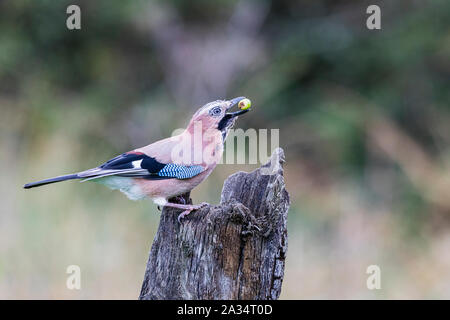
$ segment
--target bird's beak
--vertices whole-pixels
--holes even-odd
[[[246,98],[244,97],[237,97],[228,101],[227,100],[228,105],[227,110],[231,109],[231,108],[237,104],[242,100]],[[225,114],[233,117],[233,118],[240,115],[245,113],[249,111],[249,109],[245,109],[247,110],[241,110],[234,112],[228,112]]]

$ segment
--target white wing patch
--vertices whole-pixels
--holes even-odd
[[[134,168],[141,168],[141,164],[143,160],[144,159],[140,159],[140,160],[133,161],[132,164]]]

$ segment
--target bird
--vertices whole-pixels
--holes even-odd
[[[182,210],[178,217],[179,222],[190,213],[207,205],[205,202],[196,205],[169,202],[169,200],[190,191],[206,179],[214,169],[222,157],[224,143],[230,130],[239,116],[249,111],[250,100],[244,97],[238,97],[228,100],[218,100],[205,104],[194,113],[186,128],[179,134],[155,142],[146,146],[129,151],[117,156],[94,168],[83,171],[25,184],[23,188],[28,189],[58,182],[78,179],[82,182],[89,181],[98,182],[114,190],[119,190],[132,200],[150,198],[157,206],[177,208]],[[229,112],[234,105],[239,105],[240,110],[233,112]]]

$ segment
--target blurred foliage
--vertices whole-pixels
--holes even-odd
[[[280,143],[287,155],[286,178],[292,202],[289,218],[289,249],[283,298],[450,298],[449,250],[450,191],[450,3],[446,1],[278,1],[32,1],[0,1],[0,164],[2,168],[0,230],[0,298],[137,298],[147,256],[147,252],[159,219],[154,206],[147,202],[133,202],[94,184],[66,184],[25,192],[20,185],[31,180],[89,168],[120,153],[170,135],[174,129],[183,127],[194,110],[204,103],[216,99],[244,95],[253,100],[254,112],[239,120],[238,128],[280,128]],[[236,170],[250,170],[256,166],[222,165],[193,194],[194,201],[218,202],[223,179]],[[65,289],[65,268],[70,264],[80,264],[83,274],[83,290],[75,292]],[[73,32],[66,28],[66,6],[77,3],[82,9],[82,30]],[[382,271],[382,291],[367,291],[365,269],[371,264],[378,264]],[[382,30],[371,31],[365,27],[367,5],[378,3],[382,11]]]

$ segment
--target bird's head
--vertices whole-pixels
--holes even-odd
[[[230,109],[246,98],[244,97],[238,97],[230,100],[217,100],[206,104],[199,109],[193,116],[188,126],[187,130],[190,131],[194,130],[196,122],[199,125],[201,122],[202,131],[219,130],[222,134],[223,140],[225,140],[229,130],[234,124],[237,117],[249,111],[248,107],[238,111],[230,112]]]

